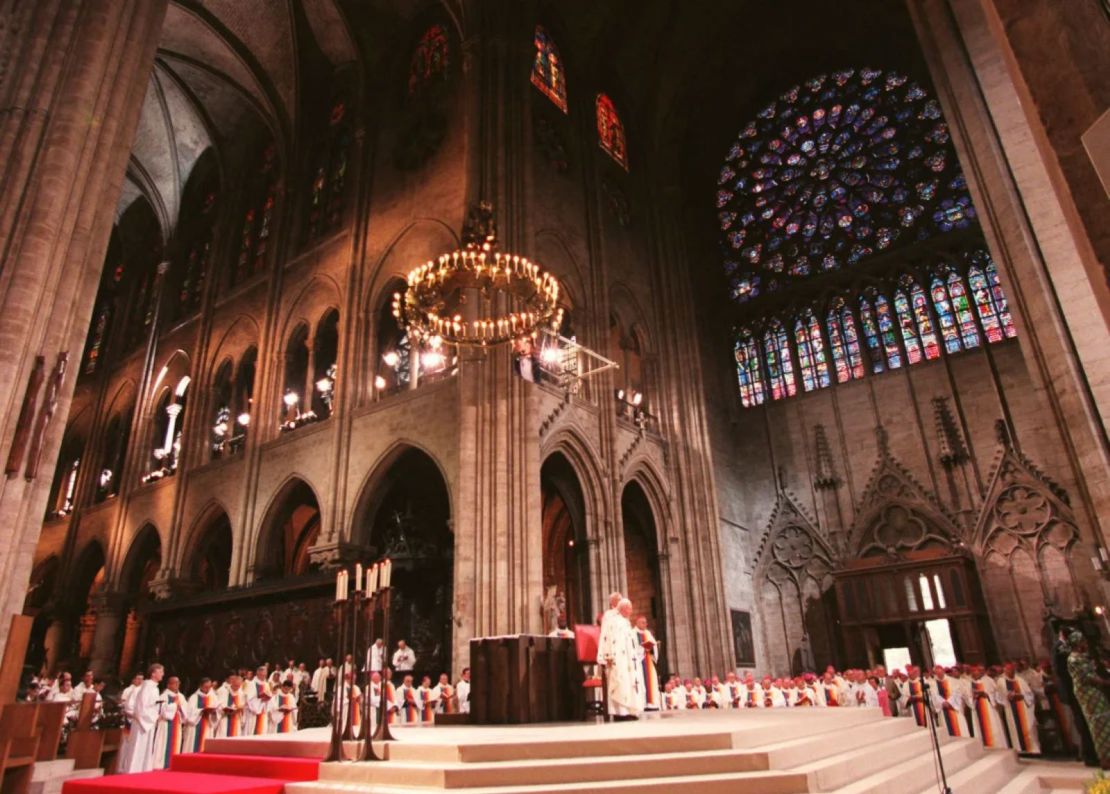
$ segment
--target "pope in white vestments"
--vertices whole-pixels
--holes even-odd
[[[637,657],[638,644],[635,633],[629,621],[632,610],[631,602],[623,598],[619,603],[618,616],[612,619],[610,626],[610,641],[605,658],[607,673],[608,708],[610,715],[621,718],[638,718],[643,710],[643,702],[641,675]]]
[[[151,667],[149,675],[133,698],[132,718],[130,738],[131,742],[130,753],[125,766],[118,771],[126,773],[151,771],[152,765],[152,755],[154,734],[160,710],[160,696],[158,684],[163,679],[164,671],[163,666],[155,664]]]

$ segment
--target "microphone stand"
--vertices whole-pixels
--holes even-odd
[[[931,719],[927,720],[930,728],[935,767],[939,774],[940,794],[952,794],[951,788],[948,786],[937,728],[937,714],[932,708],[931,700],[929,694],[929,686],[924,677],[920,678],[924,700],[924,706]],[[924,623],[920,623],[919,628],[920,639],[923,644],[929,641]]]

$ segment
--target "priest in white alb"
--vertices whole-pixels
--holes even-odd
[[[161,705],[158,685],[164,675],[164,667],[159,664],[154,664],[150,668],[147,678],[133,698],[133,715],[131,725],[132,748],[126,766],[117,771],[126,773],[151,771],[152,766],[153,739]]]
[[[641,675],[637,655],[638,644],[635,633],[629,620],[632,612],[632,603],[627,599],[620,599],[617,607],[618,615],[610,620],[609,639],[604,658],[607,673],[608,713],[619,720],[638,719],[643,710],[643,697]]]

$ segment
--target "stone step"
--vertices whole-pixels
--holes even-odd
[[[808,734],[785,741],[756,745],[751,751],[766,753],[768,769],[786,769],[814,763],[846,751],[867,747],[921,730],[911,719],[869,721],[846,730],[841,728],[816,734]]]
[[[1004,786],[1000,788],[998,794],[1048,794],[1048,792],[1070,792],[1083,791],[1086,784],[1094,778],[1097,770],[1072,762],[1055,762],[1019,761],[1017,774]]]
[[[922,750],[907,760],[892,765],[888,764],[885,755],[878,758],[872,757],[869,764],[862,758],[863,764],[873,769],[881,767],[878,771],[836,788],[823,788],[813,787],[810,791],[840,794],[900,794],[926,787],[935,779],[934,758],[930,739],[928,739]],[[983,749],[980,743],[973,739],[951,739],[942,743],[941,752],[948,774],[954,774],[971,763],[982,755]]]
[[[63,777],[74,771],[75,761],[72,759],[57,759],[48,761],[39,761],[35,762],[32,773],[32,782],[40,782],[49,780],[54,778]]]
[[[593,781],[582,783],[495,786],[463,789],[468,794],[643,794],[734,794],[741,791],[745,794],[806,794],[808,782],[805,775],[791,772],[757,771],[755,772],[677,777],[662,777],[631,780]],[[368,794],[412,794],[419,791],[436,790],[392,785],[371,785],[355,782],[318,781],[309,783],[286,783],[285,794]]]
[[[64,784],[71,780],[78,780],[96,778],[103,776],[103,769],[89,769],[75,770],[71,768],[68,773],[45,778],[35,779],[33,778],[27,789],[27,794],[62,794]],[[71,766],[73,762],[69,761]]]
[[[994,749],[990,750],[984,749],[983,754],[961,770],[954,772],[946,768],[946,776],[949,787],[953,792],[997,792],[1007,785],[1020,771],[1016,757],[1011,751]],[[921,788],[920,794],[933,794],[938,790],[934,781],[930,785]]]
[[[851,749],[829,757],[794,767],[793,771],[805,772],[809,776],[812,791],[833,791],[848,785],[874,771],[878,765],[889,766],[912,760],[932,752],[931,738],[928,732],[913,725],[914,729],[885,740],[862,745],[857,744]]]

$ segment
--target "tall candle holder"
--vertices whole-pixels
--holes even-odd
[[[352,661],[350,693],[347,718],[344,722],[343,730],[345,738],[356,739],[361,738],[354,735],[353,727],[356,705],[353,700],[354,690],[358,678],[357,671],[358,667],[357,662],[359,638],[359,619],[363,597],[361,586],[356,580],[356,587],[351,596],[352,607],[350,613],[349,645]]]
[[[390,563],[387,559],[385,577],[378,594],[382,615],[382,634],[384,646],[386,653],[391,646],[390,625],[390,612],[392,588],[390,584]],[[379,710],[379,725],[374,737],[377,741],[396,741],[390,730],[388,718],[388,706],[385,702],[386,683],[383,679],[381,704]]]
[[[343,673],[345,666],[346,627],[345,608],[347,601],[345,594],[341,594],[337,585],[337,597],[333,606],[335,613],[335,624],[337,628],[337,649],[336,658],[339,664],[332,704],[331,739],[328,753],[324,760],[326,762],[338,762],[344,759],[342,721],[342,705],[344,688],[343,683]]]
[[[366,693],[363,704],[363,723],[365,727],[363,734],[363,744],[359,758],[363,762],[383,761],[385,758],[379,757],[373,746],[374,737],[377,727],[376,721],[371,719],[373,694],[372,670],[367,670]],[[371,591],[375,584],[368,584],[366,602],[368,608],[367,625],[367,635],[368,645],[372,642],[371,638],[375,636],[375,615],[378,599],[378,593]],[[385,698],[386,688],[384,678],[380,683],[378,714],[386,710]]]

